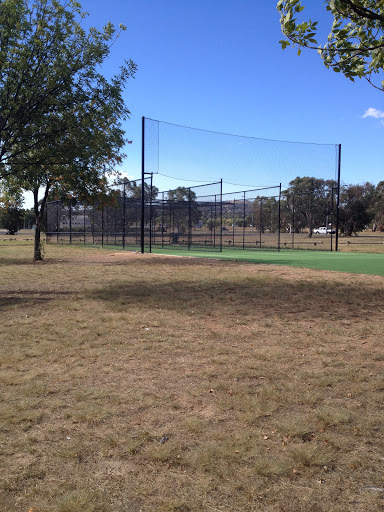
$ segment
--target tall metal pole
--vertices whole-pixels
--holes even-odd
[[[222,252],[223,248],[223,204],[222,195],[223,181],[221,178],[220,185],[220,252]]]
[[[57,245],[59,242],[59,215],[58,202],[56,202],[56,223],[57,239]]]
[[[150,173],[150,196],[149,205],[150,209],[149,218],[149,251],[151,254],[152,250],[152,193],[153,177],[153,173]]]
[[[48,224],[48,208],[46,203],[45,208],[45,240],[47,241]]]
[[[162,220],[161,229],[162,243],[162,247],[164,247],[164,233],[165,219],[164,196],[164,191],[162,194]]]
[[[70,238],[70,244],[72,244],[72,207],[70,203],[69,208],[69,222]]]
[[[83,212],[84,218],[83,216],[84,228],[84,245],[86,245],[86,211],[85,204],[83,204]]]
[[[145,118],[143,115],[142,120],[142,153],[141,186],[141,253],[145,252],[144,236],[145,234],[145,192],[144,188],[145,166]]]
[[[191,190],[192,189],[188,188],[188,238],[187,236],[188,244],[188,250],[190,250],[192,242],[192,207]]]
[[[278,252],[280,252],[280,240],[281,222],[281,182],[279,185],[279,195],[278,214]]]
[[[331,187],[331,253],[333,250],[333,236],[334,218],[334,187]]]
[[[114,240],[116,246],[117,244],[117,208],[115,208],[114,211]]]
[[[104,245],[104,205],[102,206],[101,217],[101,232],[102,230],[101,236],[102,248]]]
[[[216,194],[215,197],[214,207],[213,228],[213,233],[214,237],[213,240],[214,244],[214,248],[216,248],[216,221],[217,217],[216,204]],[[211,217],[212,219],[212,215],[211,213]]]
[[[262,211],[263,205],[262,207],[263,199],[264,198],[260,198],[259,205],[259,243],[260,249],[262,246],[262,233],[263,229],[262,216]]]
[[[93,203],[92,208],[92,240],[93,246],[95,243],[95,203]]]
[[[123,250],[125,249],[126,229],[126,181],[124,181],[123,184],[123,230],[122,235],[123,239],[122,240],[122,244]]]
[[[292,249],[294,249],[294,241],[295,223],[295,195],[293,192],[292,197],[292,227],[291,225],[292,233]]]
[[[335,249],[336,253],[338,251],[339,227],[339,217],[340,195],[340,186],[341,164],[341,144],[339,144],[338,147],[338,169],[337,190],[337,194],[336,215],[336,232]]]
[[[245,197],[245,192],[244,190],[243,197],[243,242],[242,247],[244,251],[245,247],[245,227],[246,207],[245,201],[246,201]]]
[[[104,225],[104,228],[106,224],[106,234],[105,232],[106,245],[109,245],[109,229],[110,225],[109,214],[109,205],[105,206],[106,210],[106,221]]]
[[[235,244],[235,217],[236,203],[236,199],[234,199],[233,202],[233,216],[232,223],[233,221],[232,228],[232,245],[234,248]]]

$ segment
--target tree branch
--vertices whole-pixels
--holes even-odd
[[[366,18],[375,21],[379,21],[380,23],[384,23],[384,16],[364,7],[356,5],[352,0],[341,0],[341,3],[347,4],[346,5],[347,10],[349,8],[360,17]]]
[[[323,52],[327,52],[336,54],[340,54],[350,52],[357,52],[355,51],[364,52],[370,52],[384,47],[384,42],[378,45],[372,47],[352,48],[339,48],[335,49],[327,47],[323,48],[317,46],[313,46],[308,44],[304,44],[300,41],[291,35],[286,34],[284,33],[289,40],[298,45],[306,48]]]

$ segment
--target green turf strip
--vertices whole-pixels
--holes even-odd
[[[283,250],[279,252],[268,252],[227,249],[223,249],[223,252],[191,251],[152,248],[152,252],[158,254],[169,254],[174,255],[244,261],[259,264],[273,264],[324,270],[337,271],[384,276],[384,254],[360,253],[351,253],[308,251],[291,251]]]

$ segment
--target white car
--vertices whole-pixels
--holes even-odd
[[[324,226],[318,228],[313,230],[313,233],[316,234],[334,234],[336,233],[335,230],[328,228],[327,228]]]

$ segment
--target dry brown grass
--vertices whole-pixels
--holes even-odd
[[[122,253],[87,249],[49,246],[44,263],[31,263],[31,247],[0,246],[1,340],[0,500],[2,512],[199,512],[267,512],[382,511],[384,491],[383,396],[383,278],[271,266]]]

